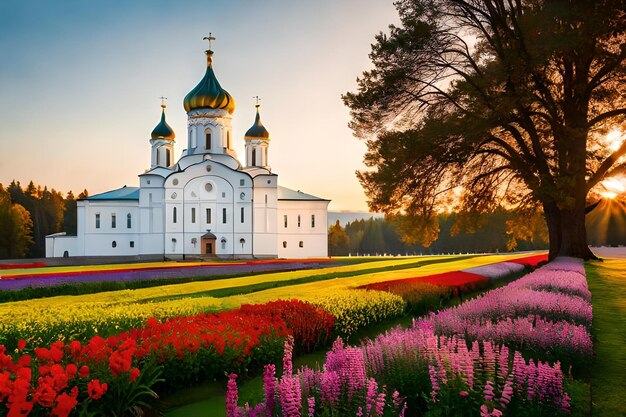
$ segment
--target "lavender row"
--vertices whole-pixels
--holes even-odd
[[[475,299],[416,321],[415,326],[428,328],[439,334],[452,335],[460,335],[471,340],[490,340],[551,358],[561,358],[569,363],[588,360],[592,353],[592,341],[588,330],[592,320],[592,309],[582,262],[573,258],[557,259],[557,260],[504,287],[486,293]]]

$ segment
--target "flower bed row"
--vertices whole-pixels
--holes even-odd
[[[491,340],[509,345],[538,357],[546,359],[557,359],[569,364],[589,361],[592,350],[592,342],[589,332],[592,316],[592,309],[581,260],[571,258],[559,260],[553,264],[549,264],[504,287],[491,291],[464,304],[433,314],[419,322],[418,326],[430,326],[437,334],[462,335],[472,340]]]
[[[284,338],[288,335],[294,338],[299,349],[307,352],[330,339],[335,317],[310,303],[294,300],[268,303],[264,305],[247,305],[233,311],[168,319],[162,322],[153,318],[149,319],[146,326],[106,338],[95,336],[85,343],[76,340],[66,343],[57,341],[46,347],[34,345],[28,340],[22,339],[8,349],[0,344],[0,406],[5,406],[10,416],[41,415],[67,416],[73,410],[87,414],[100,412],[104,415],[121,415],[155,396],[153,389],[163,392],[172,389],[192,385],[199,381],[221,377],[225,370],[251,371],[281,356]],[[8,356],[12,350],[17,354]]]

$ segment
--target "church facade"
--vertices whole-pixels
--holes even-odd
[[[245,166],[238,160],[233,145],[231,122],[235,107],[234,99],[220,86],[212,67],[213,51],[207,50],[207,68],[204,76],[198,85],[186,95],[183,104],[188,116],[187,146],[178,161],[173,161],[175,133],[167,123],[163,103],[160,122],[150,134],[151,168],[139,176],[139,187],[125,187],[77,200],[77,236],[58,233],[46,237],[46,257],[162,255],[169,258],[206,255],[227,258],[303,258],[327,256],[327,200],[279,186],[278,175],[271,170],[269,163],[270,134],[261,122],[258,103],[255,122],[245,135]]]

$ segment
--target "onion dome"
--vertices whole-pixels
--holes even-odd
[[[151,134],[151,139],[163,139],[174,140],[175,134],[173,130],[167,123],[165,119],[165,111],[166,105],[161,103],[162,113],[161,119],[159,123],[154,129]]]
[[[260,119],[259,109],[260,105],[258,104],[254,107],[256,107],[256,116],[255,121],[253,125],[245,134],[244,140],[264,139],[269,140],[269,133],[263,125]]]
[[[208,108],[209,109],[222,109],[227,110],[231,115],[235,109],[235,101],[229,93],[221,87],[214,73],[212,66],[212,59],[213,51],[207,50],[205,52],[207,56],[207,68],[204,76],[197,86],[186,95],[183,102],[186,113],[196,109]]]

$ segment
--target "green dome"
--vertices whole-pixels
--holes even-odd
[[[253,125],[245,134],[245,140],[260,139],[269,139],[269,133],[263,125],[260,119],[259,109],[259,105],[257,103],[256,107],[257,109],[255,121]]]
[[[214,109],[226,109],[231,115],[235,109],[235,101],[229,93],[221,87],[216,77],[212,68],[212,51],[206,51],[207,57],[207,68],[204,76],[197,86],[186,95],[183,102],[185,110],[189,112],[192,110],[205,108]]]
[[[173,130],[167,123],[165,119],[165,113],[164,113],[166,106],[161,104],[162,110],[162,114],[161,119],[158,125],[154,129],[151,134],[151,139],[163,139],[174,140],[175,134]]]

